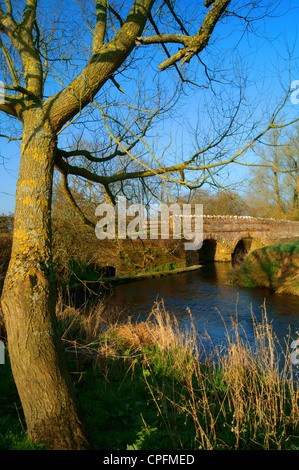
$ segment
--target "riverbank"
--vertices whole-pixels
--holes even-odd
[[[177,274],[185,273],[198,270],[202,267],[200,264],[188,267],[183,267],[160,270],[144,272],[140,272],[136,274],[130,274],[110,277],[108,276],[99,276],[99,274],[95,272],[82,272],[80,276],[72,277],[67,285],[63,286],[64,297],[67,302],[73,302],[77,306],[85,302],[87,297],[91,299],[108,295],[115,287],[148,279],[155,279],[167,277]]]
[[[246,257],[242,263],[234,267],[232,278],[232,282],[240,286],[252,288],[259,287],[265,287],[278,294],[282,294],[299,295],[299,241],[293,243],[279,244],[265,247],[255,250]]]
[[[201,268],[201,265],[195,265],[187,267],[174,268],[157,271],[141,272],[137,274],[125,275],[112,277],[108,277],[102,276],[101,281],[108,284],[115,285],[146,279],[152,279],[162,277],[170,276],[176,274],[183,273],[191,271],[195,271]]]
[[[113,320],[105,304],[100,304],[92,310],[77,310],[59,302],[57,314],[72,376],[95,448],[103,450],[193,450],[206,449],[213,450],[286,449],[299,450],[298,427],[299,422],[298,393],[294,388],[292,380],[291,362],[287,359],[281,376],[275,358],[276,344],[266,319],[256,329],[257,354],[240,338],[236,324],[234,339],[230,341],[226,350],[215,349],[212,356],[203,363],[200,361],[201,351],[196,331],[191,327],[189,331],[183,331],[163,307],[163,303],[155,304],[148,319],[143,322]],[[39,444],[32,444],[26,435],[24,419],[7,360],[6,365],[1,367],[0,449],[40,449]]]

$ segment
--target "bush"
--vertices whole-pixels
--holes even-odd
[[[232,282],[245,287],[266,287],[278,293],[284,293],[294,295],[299,295],[299,241],[292,243],[280,244],[261,248],[253,251],[240,263],[234,267],[232,275]]]

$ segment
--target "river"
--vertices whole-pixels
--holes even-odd
[[[229,273],[231,269],[231,263],[217,263],[209,264],[197,270],[164,277],[141,280],[120,285],[115,288],[110,300],[125,313],[141,320],[147,317],[155,302],[163,300],[166,310],[175,315],[181,325],[190,325],[190,313],[199,336],[208,338],[209,343],[219,346],[227,341],[227,333],[231,328],[231,317],[238,320],[240,334],[250,343],[254,341],[253,317],[256,322],[262,322],[265,310],[269,321],[272,326],[274,334],[282,347],[289,338],[295,339],[299,338],[299,296],[280,295],[272,293],[267,289],[257,288],[253,289],[241,288],[228,283]]]

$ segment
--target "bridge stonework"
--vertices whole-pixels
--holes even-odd
[[[234,256],[240,254],[249,253],[257,248],[278,243],[285,243],[292,241],[299,240],[299,221],[294,221],[258,218],[246,216],[209,216],[203,216],[203,245],[199,252],[199,260],[212,259],[216,261],[231,261]]]
[[[115,255],[115,245],[108,240],[108,247],[99,251],[99,258],[97,263],[105,276],[118,276],[126,276],[132,264],[139,273],[142,263],[150,271],[156,269],[155,261],[159,253],[159,263],[174,264],[179,262],[182,267],[196,266],[208,261],[234,262],[256,249],[266,246],[299,240],[299,221],[293,221],[257,218],[245,216],[215,216],[203,215],[203,244],[199,250],[185,250],[185,242],[191,240],[184,240],[183,233],[181,240],[174,240],[172,236],[172,223],[170,223],[170,233],[169,240],[161,240],[161,235],[159,225],[156,227],[158,234],[156,239],[151,239],[148,233],[143,239],[132,240],[128,239],[118,240],[119,255]],[[145,264],[145,257],[150,264]],[[149,256],[142,257],[146,252]],[[106,243],[105,239],[99,243]]]

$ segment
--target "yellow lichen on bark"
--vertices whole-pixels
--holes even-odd
[[[37,181],[33,179],[25,179],[20,182],[20,187],[24,187],[24,186],[28,187],[37,188],[39,187],[39,185]]]

